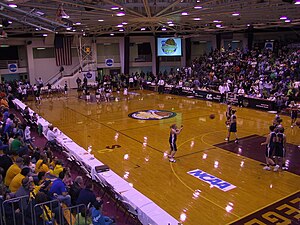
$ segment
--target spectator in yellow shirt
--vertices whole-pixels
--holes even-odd
[[[46,173],[50,171],[50,169],[47,162],[48,162],[47,157],[45,154],[42,154],[40,159],[37,161],[35,169],[35,173],[44,172]]]
[[[62,161],[60,160],[56,160],[55,165],[53,172],[53,176],[54,175],[57,177],[60,175],[58,174],[64,170],[62,163]]]
[[[9,186],[9,190],[14,193],[15,192],[22,186],[22,180],[29,175],[30,171],[30,168],[26,167],[27,168],[23,168],[20,173],[15,176],[12,180]]]
[[[3,97],[1,97],[0,100],[0,104],[1,106],[5,106],[6,108],[10,107],[8,105],[8,101]]]
[[[7,186],[9,186],[11,182],[16,175],[21,172],[21,169],[23,165],[23,158],[19,157],[17,158],[16,159],[15,163],[11,165],[8,169],[5,177],[4,184]]]

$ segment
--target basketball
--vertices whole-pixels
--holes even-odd
[[[215,117],[215,115],[214,114],[210,114],[209,118],[212,119],[216,118]]]
[[[300,127],[300,120],[297,120],[296,123],[297,126]]]

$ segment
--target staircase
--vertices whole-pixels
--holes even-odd
[[[81,80],[83,80],[83,76],[81,72],[82,71],[86,71],[89,67],[91,65],[96,63],[92,62],[86,62],[81,68],[80,64],[77,65],[73,67],[72,71],[74,71],[70,74],[63,74],[63,72],[59,72],[54,75],[48,79],[45,83],[46,84],[50,83],[53,87],[63,87],[65,83],[65,81],[67,81],[68,87],[71,88],[77,88],[77,85],[76,80],[78,76]]]

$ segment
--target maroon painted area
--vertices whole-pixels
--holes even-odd
[[[266,139],[267,138],[257,135],[252,135],[240,139],[238,144],[234,143],[234,141],[232,141],[228,143],[226,142],[215,145],[214,146],[218,147],[225,150],[241,155],[245,157],[249,158],[265,163],[265,150],[266,146],[261,146],[261,143],[265,141]],[[286,159],[290,161],[289,162],[288,171],[298,175],[300,175],[300,149],[295,145],[288,143],[287,142],[286,148],[287,146],[286,153]]]
[[[275,203],[256,212],[237,221],[230,224],[231,225],[240,225],[244,224],[251,225],[262,225],[281,224],[300,225],[300,215],[299,211],[300,207],[300,191],[296,193]]]

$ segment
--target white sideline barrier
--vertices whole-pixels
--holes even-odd
[[[62,146],[73,156],[85,166],[91,173],[92,179],[95,180],[97,176],[98,180],[103,180],[113,187],[114,191],[120,194],[120,195],[126,202],[130,203],[133,208],[137,211],[139,219],[143,225],[176,225],[180,224],[176,219],[171,216],[148,198],[134,188],[126,181],[114,172],[110,170],[105,172],[97,173],[95,167],[105,165],[86,150],[77,144],[70,138],[60,131],[58,129],[58,136],[56,139],[58,143]],[[43,127],[43,133],[45,137],[48,128],[49,122],[43,118],[39,116],[37,123]],[[18,110],[24,110],[26,106],[24,103],[17,99],[14,99],[13,102]],[[29,110],[31,117],[34,112],[31,108]]]

